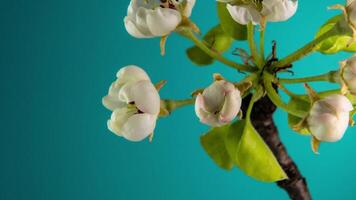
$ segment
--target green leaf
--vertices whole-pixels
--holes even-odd
[[[201,144],[207,153],[219,167],[220,167],[227,170],[231,170],[233,167],[233,163],[226,149],[225,144],[225,138],[227,134],[230,130],[230,126],[229,125],[221,127],[215,128],[214,127],[211,131],[204,135],[200,137]]]
[[[217,2],[217,6],[218,18],[219,16],[221,26],[225,33],[229,35],[236,40],[247,40],[247,27],[246,25],[242,25],[233,20],[233,19],[228,11],[226,7],[226,3]]]
[[[287,178],[287,176],[279,164],[273,153],[261,137],[257,132],[249,120],[242,120],[236,122],[234,131],[229,131],[225,141],[228,153],[236,165],[249,176],[250,176],[257,180],[265,182],[273,182],[282,180]]]
[[[223,53],[224,52],[230,48],[233,41],[233,39],[223,31],[220,25],[218,25],[213,28],[205,35],[203,39],[208,48],[219,53]],[[190,60],[197,65],[202,66],[208,65],[213,63],[214,59],[208,55],[202,50],[198,47],[194,46],[188,49],[187,50],[187,54]]]
[[[186,53],[187,53],[188,58],[195,64],[199,66],[204,66],[212,64],[214,61],[214,59],[208,55],[198,47],[196,46],[192,46],[194,47],[188,48]]]
[[[287,176],[279,164],[273,153],[265,143],[264,141],[256,131],[250,122],[246,120],[240,120],[242,121],[237,121],[232,124],[217,128],[214,128],[206,134],[201,137],[201,143],[204,149],[217,165],[224,169],[231,170],[234,165],[238,167],[249,176],[257,180],[267,182],[273,182],[285,179],[287,178]]]
[[[356,52],[356,43],[354,42],[350,43],[351,40],[352,42],[351,31],[343,15],[337,15],[329,20],[321,27],[316,36],[317,37],[321,36],[323,34],[333,29],[336,34],[337,32],[337,34],[321,42],[316,46],[316,50],[324,54],[333,54],[337,53],[341,51]]]
[[[296,110],[301,110],[307,112],[310,110],[311,105],[308,99],[308,96],[304,95],[302,97],[302,95],[298,97],[300,98],[291,98],[291,99],[288,104],[288,108],[289,107]],[[292,128],[303,120],[303,119],[299,117],[295,116],[291,114],[288,114],[288,124],[291,129],[294,129]],[[308,129],[306,128],[304,128],[301,130],[297,132],[303,135],[309,135],[310,133]]]

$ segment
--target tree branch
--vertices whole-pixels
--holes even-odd
[[[311,196],[308,189],[307,185],[306,180],[302,175],[298,169],[297,166],[288,154],[286,148],[282,143],[279,136],[277,128],[273,120],[273,114],[276,109],[276,107],[267,96],[265,96],[255,103],[252,111],[251,120],[255,128],[260,134],[275,155],[281,166],[286,173],[288,175],[289,179],[277,182],[277,185],[286,191],[292,200],[311,200]],[[244,99],[242,107],[243,112],[246,112],[249,102],[251,99],[251,94]]]

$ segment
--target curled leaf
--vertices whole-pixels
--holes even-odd
[[[328,21],[321,27],[316,35],[316,37],[318,37],[327,32],[331,30],[332,30],[336,33],[335,35],[328,38],[319,43],[314,49],[324,54],[333,54],[337,53],[341,51],[354,52],[356,52],[356,42],[353,42],[352,37],[352,32],[347,23],[344,16],[342,15],[337,15]]]

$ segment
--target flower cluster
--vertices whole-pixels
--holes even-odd
[[[117,79],[110,87],[108,95],[103,98],[103,104],[113,112],[108,123],[108,128],[114,133],[131,141],[140,141],[153,134],[160,113],[167,113],[165,100],[161,100],[157,90],[144,70],[136,66],[128,66],[121,69],[117,74]],[[318,97],[312,100],[311,108],[304,117],[305,126],[316,140],[320,142],[335,142],[342,138],[349,124],[350,118],[350,112],[355,108],[345,94],[356,95],[356,55],[341,63],[338,79],[342,86],[342,94],[333,94],[322,98]],[[131,0],[124,22],[127,32],[134,37],[139,38],[165,37],[183,25],[193,24],[189,19],[196,0]],[[206,88],[196,93],[195,100],[195,112],[201,122],[212,127],[219,127],[229,124],[236,118],[240,111],[242,100],[242,92],[236,87],[237,83],[232,83],[217,75],[213,83]],[[267,22],[273,22],[284,21],[292,17],[296,12],[298,5],[298,0],[264,0],[258,1],[216,0],[226,4],[226,8],[232,19],[243,25],[250,23],[263,26]],[[344,9],[348,21],[352,24],[356,24],[356,1],[348,0]],[[261,96],[269,92],[262,91]],[[209,56],[216,54],[210,52]]]

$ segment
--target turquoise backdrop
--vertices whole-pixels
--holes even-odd
[[[1,92],[0,175],[0,200],[60,200],[67,199],[173,200],[258,199],[287,199],[287,195],[274,184],[257,182],[235,169],[230,172],[219,169],[201,149],[198,138],[209,128],[199,123],[192,106],[174,112],[171,117],[158,120],[154,142],[131,143],[110,133],[105,126],[110,114],[101,104],[101,99],[105,94],[118,69],[131,63],[144,67],[155,82],[163,79],[169,81],[160,94],[164,98],[187,98],[194,89],[206,86],[212,81],[211,74],[217,71],[232,80],[239,80],[242,76],[218,63],[206,68],[200,68],[191,64],[185,56],[185,49],[192,44],[174,33],[168,40],[166,57],[159,56],[159,39],[140,40],[129,37],[122,23],[130,0],[2,0],[0,8],[0,88]],[[285,113],[279,111],[275,116],[283,141],[302,172],[306,176],[314,199],[340,199],[347,200],[356,199],[356,167],[355,150],[356,138],[355,129],[349,129],[342,141],[332,144],[323,144],[318,157],[310,151],[310,138],[297,135],[287,127]],[[339,11],[327,11],[327,5],[345,2],[342,0],[300,0],[298,13],[288,22],[268,24],[266,39],[266,52],[274,38],[278,41],[278,56],[283,57],[312,39],[319,26]],[[338,62],[350,55],[345,53],[329,56],[324,56],[316,53],[295,64],[295,77],[318,74],[338,67]],[[204,32],[217,23],[214,0],[198,0],[192,18]],[[335,88],[336,85],[312,84],[319,89]],[[304,92],[302,85],[290,87],[295,91]],[[235,47],[247,47],[242,43],[236,43]]]

